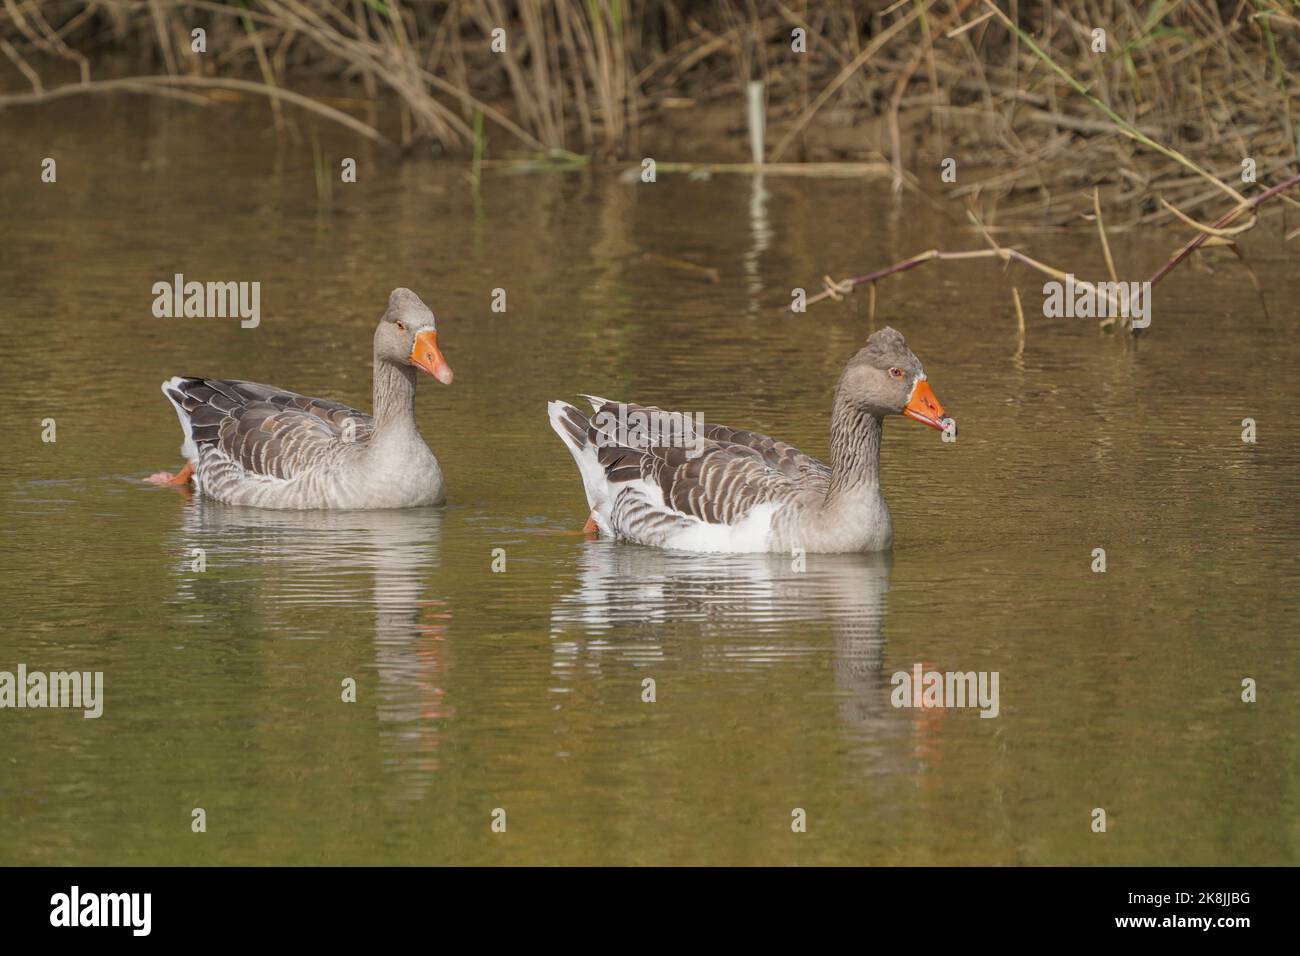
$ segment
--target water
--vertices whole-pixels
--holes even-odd
[[[897,529],[892,556],[809,556],[804,574],[787,557],[675,555],[583,538],[584,501],[574,464],[546,423],[545,401],[585,391],[705,413],[707,419],[764,430],[824,456],[834,377],[871,330],[864,296],[779,315],[794,286],[866,271],[930,247],[975,248],[981,241],[912,199],[895,208],[886,183],[663,176],[652,186],[594,174],[488,175],[476,206],[460,164],[393,160],[322,129],[325,155],[357,157],[361,179],[319,202],[306,131],[275,139],[263,106],[204,110],[140,98],[62,103],[2,114],[0,340],[3,358],[0,670],[103,670],[106,701],[98,721],[67,711],[0,710],[0,863],[171,863],[1294,864],[1297,859],[1297,467],[1300,455],[1292,422],[1300,282],[1272,221],[1247,246],[1270,305],[1266,317],[1242,268],[1217,259],[1215,273],[1184,269],[1157,290],[1151,333],[1136,344],[1082,321],[1041,318],[1041,278],[979,262],[932,265],[881,285],[877,321],[903,330],[961,433],[957,443],[901,418],[886,423],[882,477]],[[421,382],[417,416],[449,479],[445,510],[300,515],[231,508],[140,483],[143,474],[180,465],[178,424],[157,386],[173,373],[244,377],[369,407],[371,332],[392,287],[411,286],[435,309],[455,385]],[[150,286],[179,272],[194,280],[261,280],[263,323],[152,318]],[[1000,673],[1000,715],[891,707],[890,674],[925,668]],[[1033,254],[1098,279],[1104,272],[1088,228],[1073,236],[1033,236]],[[1144,276],[1185,236],[1114,237],[1120,269]],[[1025,299],[1029,333],[1019,349],[1009,289],[1016,281]],[[58,185],[38,183],[42,157],[58,158]],[[718,269],[718,284],[654,256]],[[1242,418],[1257,419],[1259,442],[1241,442]],[[1258,681],[1258,703],[1240,702],[1244,677]],[[1108,811],[1108,833],[1090,832],[1094,807]],[[507,312],[489,311],[493,288],[507,290]],[[1092,549],[1105,548],[1108,572],[1092,574]],[[807,833],[791,833],[792,809],[807,811]],[[493,809],[506,809],[507,833],[490,832]],[[207,833],[191,833],[193,808],[206,810]],[[57,443],[40,441],[44,418],[56,419]],[[340,701],[345,678],[357,681],[357,703]]]

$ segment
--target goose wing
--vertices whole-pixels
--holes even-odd
[[[697,428],[705,440],[740,454],[742,448],[755,454],[771,469],[796,481],[819,480],[829,481],[832,472],[827,464],[785,442],[762,433],[705,422]],[[591,404],[593,426],[605,444],[622,444],[631,447],[648,447],[649,440],[628,442],[627,437],[637,438],[637,434],[618,430],[619,412],[629,421],[636,413],[646,417],[641,420],[667,421],[668,429],[660,429],[660,439],[665,431],[680,441],[682,428],[692,428],[692,420],[689,415],[664,411],[656,405],[639,405],[635,402],[612,402],[594,395],[583,395]]]
[[[699,429],[703,438],[724,447],[743,448],[753,452],[774,471],[799,481],[821,479],[829,482],[830,470],[828,465],[788,443],[755,431],[736,429],[724,425],[704,423]],[[621,409],[629,418],[635,413],[670,422],[690,421],[689,416],[669,413],[655,406],[647,406],[635,403],[620,403],[589,395],[583,395],[593,406],[592,423],[601,423],[597,433],[607,441],[626,435],[616,435],[616,424]],[[646,442],[632,442],[630,447],[647,447]]]
[[[607,517],[612,527],[640,538],[692,525],[691,519],[710,525],[737,525],[762,504],[784,504],[809,491],[826,491],[830,472],[825,465],[788,444],[757,433],[715,425],[693,426],[687,416],[669,414],[656,407],[613,402],[586,395],[596,412],[589,418],[568,403],[552,403],[552,425],[573,453],[583,475],[589,503],[598,517]],[[661,417],[645,419],[659,422],[654,434],[637,428],[633,411]]]
[[[606,445],[598,449],[597,457],[616,496],[620,486],[641,482],[658,489],[665,508],[679,516],[692,517],[709,524],[735,525],[749,515],[756,505],[793,499],[800,488],[795,478],[780,471],[767,462],[758,451],[743,445],[707,440],[699,455],[693,457],[690,449],[678,447],[646,448]]]
[[[163,391],[176,408],[186,433],[185,455],[192,459],[237,465],[244,473],[265,478],[290,479],[305,471],[329,449],[345,439],[351,442],[365,442],[373,430],[372,416],[339,402],[309,397],[275,387],[251,382],[185,377],[175,377],[163,385]]]

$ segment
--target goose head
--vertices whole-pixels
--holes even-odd
[[[390,294],[387,309],[379,323],[374,336],[374,351],[376,357],[397,366],[413,366],[431,375],[445,385],[453,382],[453,372],[438,347],[434,315],[416,294],[405,288],[397,288]]]
[[[945,419],[944,410],[928,381],[922,363],[907,346],[901,333],[888,326],[872,333],[867,343],[850,361],[841,377],[837,391],[842,400],[877,417],[896,414],[905,416],[942,431],[951,419]]]

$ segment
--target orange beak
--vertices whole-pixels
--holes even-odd
[[[416,336],[410,357],[412,364],[428,373],[444,384],[450,384],[453,380],[453,371],[438,348],[436,331],[423,331]]]
[[[912,396],[904,408],[904,415],[931,427],[942,430],[945,428],[944,420],[944,411],[927,380],[922,379],[916,383]]]

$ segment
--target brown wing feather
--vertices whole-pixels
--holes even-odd
[[[665,502],[680,513],[693,516],[710,523],[733,524],[743,519],[755,505],[780,498],[795,490],[794,481],[771,466],[754,450],[744,446],[710,443],[699,457],[689,458],[684,448],[652,449],[643,452],[643,473],[658,484],[664,495]]]
[[[796,478],[812,475],[821,475],[829,479],[830,469],[827,464],[787,443],[755,431],[737,429],[718,424],[704,423],[702,427],[703,438],[725,445],[743,446],[757,452],[764,462],[781,473]],[[621,405],[629,416],[635,412],[650,414],[668,414],[658,407],[638,404],[603,401],[594,411],[593,420],[606,413],[605,422],[616,419]],[[598,429],[608,439],[614,435],[615,428],[607,423],[605,429]],[[634,443],[634,447],[645,447],[644,443]]]
[[[677,430],[669,429],[670,445],[652,445],[648,437],[619,429],[620,402],[592,403],[597,406],[588,425],[586,440],[597,448],[597,455],[609,482],[617,484],[647,479],[660,487],[666,504],[678,512],[710,523],[733,524],[741,520],[758,504],[786,496],[809,483],[825,483],[829,477],[829,467],[786,443],[758,433],[709,424],[702,426],[703,440],[695,447],[670,443]],[[657,407],[623,403],[624,414],[667,414]]]
[[[241,381],[183,378],[167,394],[188,413],[192,439],[201,451],[216,451],[254,475],[290,479],[312,461],[314,452],[340,439],[349,420],[355,422],[354,441],[366,441],[373,428],[372,416],[338,402],[304,396],[267,385]]]

